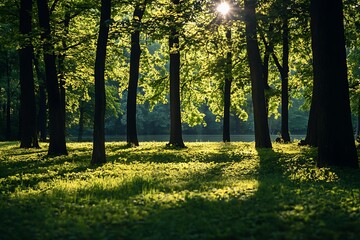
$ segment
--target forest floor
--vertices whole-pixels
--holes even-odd
[[[360,239],[360,170],[329,168],[315,169],[316,149],[299,146],[295,143],[289,144],[273,144],[273,149],[254,149],[254,143],[186,143],[188,148],[179,150],[165,148],[165,142],[153,142],[143,143],[138,148],[127,148],[124,142],[116,143],[106,143],[108,163],[101,166],[90,166],[92,143],[68,143],[69,155],[51,158],[46,157],[48,145],[42,144],[40,149],[20,149],[17,142],[2,142],[0,148],[0,239],[199,239]]]

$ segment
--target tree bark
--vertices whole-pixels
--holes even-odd
[[[264,90],[270,90],[270,87],[268,82],[269,76],[269,65],[270,55],[272,51],[272,48],[269,46],[268,46],[265,44],[265,50],[263,64],[262,69],[263,67],[263,76],[264,86]],[[266,113],[267,117],[268,116],[269,100],[269,98],[265,95]],[[265,41],[263,42],[265,43]]]
[[[97,44],[95,66],[95,112],[94,121],[93,144],[93,150],[92,155],[91,164],[101,164],[106,162],[105,145],[105,112],[106,106],[105,83],[105,72],[106,50],[108,38],[109,28],[108,22],[111,16],[111,0],[101,0],[101,9],[100,26]]]
[[[247,47],[247,51],[250,69],[251,82],[252,90],[252,96],[254,116],[255,140],[255,146],[258,148],[272,148],[270,137],[268,124],[267,117],[265,96],[264,92],[265,86],[262,74],[263,72],[261,59],[258,44],[256,30],[257,26],[257,22],[255,13],[255,9],[257,1],[255,0],[245,0],[246,37]]]
[[[360,143],[360,97],[359,95],[358,103],[358,107],[357,122],[357,127],[356,138]]]
[[[6,62],[6,85],[7,83],[6,90],[6,124],[5,139],[9,141],[12,140],[11,120],[11,88],[10,79],[11,81],[10,72],[10,63],[8,53],[6,50],[6,56],[5,54]]]
[[[230,115],[231,95],[232,71],[232,54],[231,50],[229,50],[226,55],[225,77],[224,96],[224,106],[223,127],[223,142],[230,142]],[[229,48],[231,45],[231,31],[229,28],[226,33],[227,40]]]
[[[282,37],[283,43],[283,52],[282,61],[281,78],[282,82],[281,107],[282,105],[281,112],[281,134],[282,140],[286,143],[290,142],[289,125],[289,113],[288,109],[289,103],[289,91],[288,87],[289,73],[289,35],[288,16],[287,11],[288,3],[289,2],[285,1],[283,9],[286,12],[284,16],[282,29],[283,31]]]
[[[308,145],[313,147],[317,147],[318,145],[318,128],[317,121],[318,115],[317,117],[318,111],[318,103],[317,82],[313,81],[313,87],[311,103],[310,111],[308,121],[307,129],[307,133],[305,139],[301,144],[302,145]],[[314,71],[314,79],[316,78],[315,75],[316,74]]]
[[[322,0],[311,0],[311,19],[312,41],[313,56],[314,82],[318,82],[318,87],[317,91],[319,104],[317,124],[318,130],[318,155],[317,164],[319,167],[328,166],[336,166],[358,168],[358,161],[351,121],[349,94],[347,74],[345,43],[343,19],[343,6],[341,0],[334,0],[330,1]]]
[[[66,91],[65,86],[66,82],[65,77],[65,59],[66,57],[65,50],[67,47],[66,39],[69,31],[70,20],[70,16],[69,7],[67,4],[66,7],[64,21],[64,36],[62,36],[62,43],[63,51],[58,57],[58,72],[60,87],[60,92],[61,110],[64,117],[64,123],[63,121],[64,126],[64,130],[66,130]]]
[[[39,87],[38,106],[39,109],[37,114],[37,126],[39,133],[39,140],[43,142],[45,142],[47,137],[47,113],[46,94],[46,90],[45,81],[46,83],[45,77],[43,72],[40,68],[38,60],[38,57],[34,55],[33,58],[36,73]]]
[[[130,74],[128,87],[127,106],[127,144],[130,145],[139,146],[137,135],[136,120],[136,104],[138,83],[140,62],[141,51],[140,44],[140,26],[141,22],[145,9],[147,0],[140,4],[136,5],[133,16],[133,27],[135,28],[131,36],[131,43],[130,66]]]
[[[46,92],[44,84],[42,83],[39,87],[39,103],[38,122],[38,127],[40,135],[39,140],[45,142],[47,139],[47,113],[46,96]]]
[[[20,112],[21,140],[20,147],[23,148],[39,148],[38,140],[37,135],[36,112],[36,104],[34,88],[33,63],[32,64],[33,54],[33,47],[29,35],[32,30],[32,1],[26,0],[20,0],[20,22],[19,26],[20,34],[24,37],[21,48],[19,50],[20,84],[21,89],[20,96]]]
[[[273,46],[272,42],[270,42],[268,43],[266,39],[264,34],[262,34],[260,35],[265,47],[265,50],[263,60],[263,70],[264,88],[265,90],[269,90],[270,88],[268,81],[269,75],[269,66],[270,56],[273,52]],[[271,32],[273,31],[273,25],[270,25],[268,31]],[[268,99],[266,99],[266,102],[268,102]]]
[[[78,138],[78,142],[81,142],[83,137],[84,123],[84,110],[85,110],[84,106],[84,102],[85,101],[81,100],[79,102],[79,123]]]
[[[179,27],[173,22],[169,39],[170,63],[170,140],[168,146],[183,148],[185,147],[182,137],[181,112],[180,105],[180,58],[179,37],[179,33],[177,29]],[[172,2],[175,6],[179,4],[179,0],[172,0]]]
[[[67,155],[66,143],[65,139],[64,118],[61,109],[61,102],[60,98],[58,78],[56,68],[56,58],[54,52],[54,47],[52,41],[51,31],[50,26],[50,18],[49,13],[48,4],[47,0],[37,0],[39,21],[40,26],[43,31],[42,35],[44,56],[45,67],[46,85],[48,95],[49,115],[50,141],[49,145],[48,154],[50,156]]]

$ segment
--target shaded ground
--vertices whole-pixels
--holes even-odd
[[[143,143],[139,148],[127,148],[124,143],[107,143],[108,164],[97,167],[90,167],[91,143],[72,143],[68,145],[70,155],[65,157],[46,158],[46,146],[37,150],[29,150],[19,149],[17,143],[0,143],[0,227],[1,239],[360,239],[360,170],[318,169],[314,167],[315,149],[299,147],[295,144],[274,144],[274,150],[256,150],[253,143],[187,143],[188,148],[181,150],[165,149],[165,143]]]

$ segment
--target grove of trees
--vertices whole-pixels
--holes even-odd
[[[20,140],[20,148],[39,147],[38,140],[49,141],[48,155],[67,155],[66,137],[76,132],[78,141],[82,141],[85,134],[93,136],[93,155],[91,164],[106,163],[105,142],[105,133],[110,132],[117,134],[126,133],[128,146],[139,146],[138,129],[152,133],[162,133],[154,129],[168,129],[169,147],[184,148],[183,133],[210,127],[213,131],[222,130],[224,142],[230,142],[230,131],[235,128],[239,132],[255,134],[255,147],[272,148],[273,121],[278,122],[279,140],[284,143],[290,142],[295,129],[307,129],[306,138],[301,143],[318,148],[317,166],[334,165],[338,166],[359,167],[354,136],[360,138],[360,4],[355,0],[160,0],[104,0],[100,1],[80,0],[3,0],[0,5],[0,102],[1,140]],[[228,3],[229,13],[220,13],[216,7],[223,3]]]

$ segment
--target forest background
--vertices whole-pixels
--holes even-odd
[[[242,3],[234,3],[231,18],[223,20],[215,8],[217,1],[188,1],[182,8],[184,21],[181,33],[181,102],[183,133],[195,135],[222,134],[224,79],[227,71],[225,64],[226,52],[233,52],[233,76],[231,96],[231,134],[253,134],[254,129],[251,96],[251,85],[245,45],[245,25],[241,18],[241,10],[237,8]],[[81,0],[61,1],[55,0],[49,2],[52,40],[57,58],[57,72],[66,97],[66,135],[69,140],[90,140],[92,136],[94,109],[94,72],[96,41],[99,26],[100,2]],[[32,31],[29,36],[19,35],[19,1],[4,0],[0,5],[0,140],[15,140],[20,138],[19,114],[20,110],[20,95],[18,50],[30,37],[34,50],[35,91],[37,102],[38,128],[44,141],[47,135],[47,116],[44,69],[42,47],[44,41],[41,37],[42,31],[38,23],[36,4],[33,5]],[[169,71],[168,41],[164,33],[168,31],[167,21],[170,17],[166,1],[150,1],[141,22],[141,57],[138,96],[137,121],[138,135],[168,134],[170,126],[169,113],[169,92],[168,77]],[[138,1],[113,1],[106,68],[106,99],[105,132],[108,138],[126,134],[126,103],[130,56],[130,33],[134,31],[134,19],[132,14]],[[289,116],[289,130],[291,135],[305,135],[306,131],[312,90],[312,65],[309,5],[309,1],[303,0],[290,1],[286,11],[289,16],[289,45],[290,49],[289,60],[290,71],[289,80],[290,109]],[[282,31],[283,1],[258,1],[258,20],[259,44],[264,63],[268,57],[268,84],[270,88],[266,90],[268,102],[269,126],[271,134],[276,135],[281,131],[281,79],[278,66],[282,55]],[[359,135],[360,77],[359,26],[359,2],[352,0],[344,1],[345,26],[347,42],[347,55],[352,116],[354,130]],[[230,45],[226,38],[227,28],[233,32]]]

